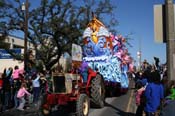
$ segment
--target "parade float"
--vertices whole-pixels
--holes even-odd
[[[126,92],[128,88],[129,84],[128,76],[127,73],[132,70],[132,59],[129,55],[128,51],[126,47],[126,42],[125,38],[120,35],[115,36],[111,34],[108,30],[103,24],[103,23],[99,21],[95,16],[90,23],[88,25],[83,34],[83,44],[84,42],[83,51],[83,62],[86,62],[90,68],[91,67],[94,70],[98,70],[98,71],[103,77],[105,81],[106,92],[110,92],[110,94],[124,92]]]

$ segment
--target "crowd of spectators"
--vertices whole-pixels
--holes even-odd
[[[40,94],[41,94],[48,91],[48,84],[50,75],[48,71],[37,71],[36,69],[32,69],[27,72],[24,71],[24,69],[19,69],[19,67],[17,66],[13,67],[15,68],[10,67],[7,69],[5,68],[3,72],[0,76],[0,112],[3,112],[12,108],[15,108],[19,110],[23,110],[26,108],[30,107],[30,104],[34,105],[38,102]]]
[[[154,56],[155,63],[153,64],[149,64],[145,59],[141,66],[140,70],[136,71],[135,74],[135,96],[136,106],[137,104],[136,116],[141,116],[145,114],[147,116],[155,116],[159,115],[164,116],[162,112],[165,106],[171,103],[175,100],[175,82],[173,81],[168,81],[167,73],[167,69],[166,64],[159,65],[159,59],[155,57]]]

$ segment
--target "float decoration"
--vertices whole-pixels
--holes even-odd
[[[129,71],[129,66],[132,61],[131,57],[129,55],[125,45],[125,38],[120,35],[116,36],[109,33],[108,29],[104,26],[102,22],[101,22],[95,17],[93,17],[93,18],[89,23],[83,34],[83,40],[84,44],[83,49],[83,61],[86,62],[87,62],[88,66],[95,70],[98,69],[98,70],[103,76],[105,80],[106,81],[119,82],[123,88],[128,88],[129,83],[127,73],[128,69]]]

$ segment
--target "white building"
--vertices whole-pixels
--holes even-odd
[[[17,65],[21,68],[23,68],[24,63],[20,61],[18,61],[9,56],[11,54],[6,53],[4,49],[2,48],[0,48],[0,72],[3,72],[4,68],[8,68],[10,67],[14,68],[15,65]],[[19,52],[24,53],[24,39],[22,38],[10,35],[6,37],[4,41],[4,44],[8,44],[10,46],[7,46],[11,49],[19,48],[18,51],[18,52],[21,51]],[[32,45],[29,41],[28,44],[28,48],[32,48]],[[1,34],[0,34],[1,37],[3,35]]]

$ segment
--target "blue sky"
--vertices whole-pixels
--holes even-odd
[[[160,59],[160,63],[165,63],[166,61],[166,44],[164,43],[156,43],[154,39],[154,23],[153,25],[154,18],[153,9],[154,5],[159,4],[164,4],[164,0],[112,0],[112,3],[117,7],[115,11],[115,16],[119,23],[119,24],[116,28],[117,32],[118,31],[124,36],[128,35],[130,33],[134,33],[130,36],[133,40],[128,41],[133,45],[132,49],[131,47],[128,48],[130,53],[135,60],[138,61],[137,54],[137,53],[139,50],[139,44],[141,47],[142,57],[142,61],[145,59],[150,63],[152,64],[154,62],[153,57],[159,57]],[[38,1],[36,1],[30,4],[34,5],[38,4]]]
[[[116,14],[115,14],[118,20],[119,24],[119,26],[115,28],[123,35],[127,35],[129,33],[133,33],[130,37],[134,39],[129,41],[133,46],[131,49],[129,46],[129,51],[136,61],[138,61],[137,55],[137,51],[139,51],[139,45],[141,45],[142,58],[141,56],[142,62],[145,58],[151,65],[154,62],[153,57],[159,57],[160,59],[160,63],[165,63],[166,61],[166,44],[164,43],[156,43],[154,39],[154,18],[153,9],[154,5],[159,4],[164,4],[164,0],[113,0],[117,7],[116,12]]]

